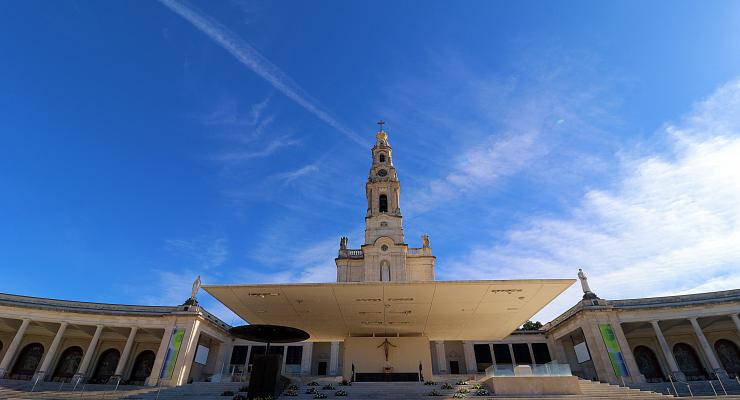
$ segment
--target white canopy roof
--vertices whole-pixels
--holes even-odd
[[[311,336],[311,341],[325,341],[342,340],[348,336],[391,335],[425,335],[431,340],[500,340],[508,335],[573,283],[573,279],[547,280],[438,281],[410,282],[372,282],[293,284],[221,285],[203,285],[204,289],[249,323],[284,325],[306,330]]]

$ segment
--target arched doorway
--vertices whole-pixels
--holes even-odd
[[[128,384],[143,385],[151,373],[155,358],[155,353],[150,350],[145,350],[138,354],[135,360]]]
[[[639,370],[641,374],[645,377],[648,382],[660,382],[664,381],[664,376],[658,360],[655,353],[649,347],[640,345],[633,350],[633,354]]]
[[[39,343],[32,343],[27,345],[22,349],[18,358],[15,363],[11,372],[11,379],[23,379],[30,380],[34,375],[44,353],[44,347]]]
[[[102,353],[96,366],[95,371],[90,381],[92,383],[107,383],[109,379],[113,376],[119,360],[120,358],[120,352],[116,349],[111,348]]]
[[[695,350],[689,345],[685,343],[679,343],[674,346],[673,351],[674,356],[679,368],[684,374],[688,380],[703,380],[707,379],[707,374]]]
[[[721,364],[727,373],[734,377],[740,376],[740,351],[735,343],[729,340],[721,339],[716,342],[714,346]]]
[[[64,350],[60,357],[52,376],[52,381],[61,382],[69,382],[77,371],[81,362],[83,351],[79,346],[73,346]]]

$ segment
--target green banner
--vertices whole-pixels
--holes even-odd
[[[161,373],[160,378],[167,379],[171,379],[174,371],[175,366],[180,350],[184,338],[185,330],[184,328],[176,328],[171,336],[169,345]]]
[[[603,339],[614,371],[617,377],[628,376],[629,375],[620,347],[613,330],[611,324],[599,324],[599,328]]]

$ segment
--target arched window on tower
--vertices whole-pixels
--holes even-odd
[[[381,272],[380,280],[383,281],[389,281],[391,280],[390,275],[390,266],[388,262],[389,261],[383,260],[381,263],[380,274]]]
[[[379,162],[385,162],[386,160],[386,155],[384,153],[380,153],[379,158]]]
[[[387,197],[384,193],[379,196],[379,211],[383,213],[389,212],[388,211],[388,202]]]

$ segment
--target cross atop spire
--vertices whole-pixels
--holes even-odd
[[[379,131],[384,131],[384,129],[385,121],[381,120],[376,123],[379,125]]]

